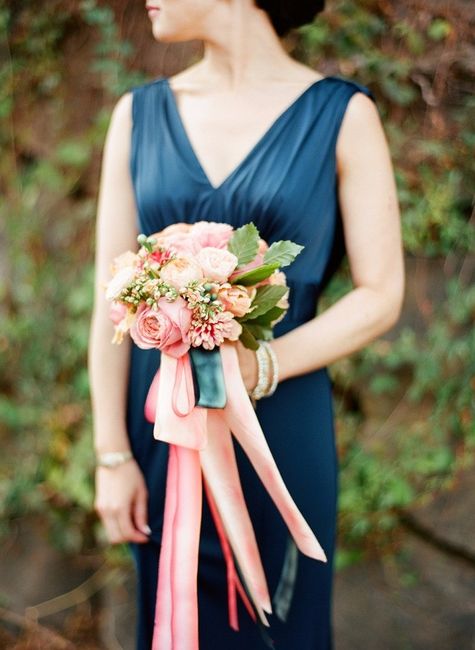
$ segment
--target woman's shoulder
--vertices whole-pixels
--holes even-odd
[[[350,96],[359,91],[366,95],[376,103],[376,99],[374,94],[372,90],[366,85],[359,81],[353,78],[348,77],[339,75],[327,75],[327,80],[334,83],[335,85],[339,86],[346,95]]]
[[[138,109],[137,104],[141,104],[148,101],[147,98],[153,90],[165,82],[166,76],[162,76],[145,81],[131,86],[121,95],[117,99],[112,109],[111,116],[111,124],[118,124],[122,129],[129,128],[136,122],[137,113]],[[137,101],[139,97],[143,100]]]
[[[126,94],[133,95],[139,93],[145,93],[150,91],[165,84],[168,78],[164,75],[161,76],[147,80],[137,84],[130,86]]]

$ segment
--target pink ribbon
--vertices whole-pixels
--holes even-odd
[[[236,592],[240,595],[253,620],[257,616],[264,625],[269,625],[265,614],[272,612],[267,584],[252,524],[244,498],[232,441],[232,434],[236,437],[280,512],[297,546],[305,555],[326,562],[326,556],[318,541],[290,495],[273,458],[242,379],[236,348],[233,344],[225,343],[220,347],[228,403],[223,409],[207,409],[196,406],[189,353],[177,359],[162,352],[160,367],[150,387],[145,406],[145,416],[154,426],[153,434],[155,438],[169,443],[169,454],[163,529],[159,565],[152,650],[199,650],[197,584],[198,554],[202,508],[202,473],[204,480],[205,490],[223,551],[227,572],[229,623],[234,630],[238,629]],[[239,579],[234,562],[238,565],[246,590]]]

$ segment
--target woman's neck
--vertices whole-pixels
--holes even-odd
[[[209,25],[203,38],[204,46],[204,55],[200,61],[186,70],[184,74],[195,83],[202,81],[209,88],[219,88],[223,90],[229,90],[247,85],[253,86],[257,84],[294,80],[297,85],[309,81],[309,68],[291,58],[270,23],[265,12],[255,7],[240,9],[241,3],[236,1],[231,12],[225,14],[222,21],[218,20]]]

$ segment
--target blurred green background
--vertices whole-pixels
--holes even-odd
[[[335,616],[338,648],[462,649],[475,647],[475,546],[473,461],[475,440],[473,412],[475,366],[473,321],[475,316],[474,255],[475,119],[475,6],[462,0],[451,2],[334,0],[313,24],[293,33],[285,40],[289,52],[323,74],[341,75],[365,84],[374,92],[393,158],[400,203],[406,259],[407,287],[403,316],[395,328],[362,351],[332,365],[340,463],[340,509]],[[112,108],[118,97],[132,86],[163,74],[172,75],[201,56],[201,43],[156,44],[142,3],[126,1],[22,0],[0,4],[0,478],[0,648],[133,648],[133,585],[130,556],[124,546],[108,547],[93,508],[93,453],[86,359],[93,290],[94,227],[102,147]],[[322,310],[352,287],[346,261],[321,302]],[[369,610],[376,614],[365,626],[360,623]]]

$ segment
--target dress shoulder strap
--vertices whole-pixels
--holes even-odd
[[[328,117],[328,129],[333,138],[333,144],[335,145],[346,110],[349,102],[355,93],[361,92],[367,96],[377,105],[376,99],[372,90],[363,84],[354,80],[343,77],[335,76],[331,78],[327,88],[327,96],[325,99],[327,103],[328,111],[332,115]]]
[[[150,148],[152,144],[157,142],[162,124],[163,118],[163,103],[165,96],[163,85],[165,77],[161,77],[133,86],[129,90],[132,95],[132,106],[131,111],[132,121],[130,155],[130,170],[133,180],[136,176],[138,160],[138,156],[145,156],[150,152]]]

